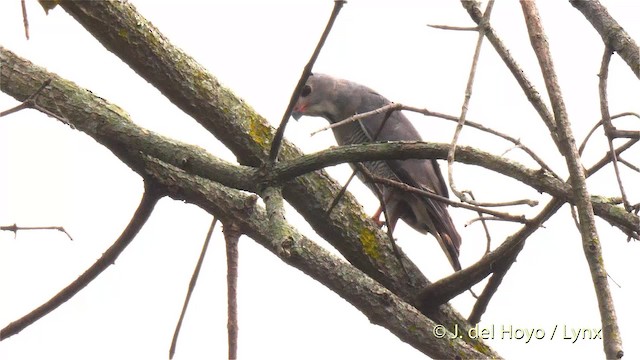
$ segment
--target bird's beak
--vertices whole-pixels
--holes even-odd
[[[298,104],[297,103],[294,107],[291,115],[296,121],[300,119],[304,114],[305,109],[304,105]]]

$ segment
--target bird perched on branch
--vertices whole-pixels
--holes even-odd
[[[390,186],[373,183],[358,170],[357,176],[375,193],[377,187],[382,195],[383,203],[373,219],[378,222],[382,207],[386,206],[387,225],[392,232],[400,218],[417,231],[434,235],[456,271],[462,269],[458,259],[461,240],[448,212],[446,203],[418,194],[409,192]],[[308,79],[294,107],[292,115],[297,121],[302,115],[322,117],[331,123],[335,123],[355,115],[378,109],[392,102],[369,88],[356,83],[322,74],[313,74]],[[334,137],[339,145],[392,141],[422,141],[420,135],[407,118],[399,111],[394,111],[385,121],[385,113],[374,115],[333,128]],[[375,176],[398,181],[406,184],[448,198],[448,191],[438,164],[435,159],[408,159],[362,162],[366,169]]]

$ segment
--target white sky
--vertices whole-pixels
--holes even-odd
[[[138,203],[143,185],[139,177],[89,137],[31,109],[0,120],[0,225],[63,225],[74,237],[73,243],[57,232],[0,233],[0,326],[5,326],[50,298],[92,264],[119,235]],[[161,201],[149,222],[116,263],[70,301],[19,334],[0,343],[0,359],[165,359],[185,292],[211,217],[199,208],[167,199]],[[426,23],[469,26],[473,23],[457,1],[350,1],[346,4],[314,69],[363,83],[395,101],[455,115],[459,114],[476,34],[429,29]],[[130,1],[172,41],[186,51],[273,124],[278,124],[297,79],[320,35],[334,2],[178,1]],[[423,359],[423,355],[377,326],[331,291],[284,263],[245,236],[240,243],[239,311],[240,315],[240,358],[374,358]],[[542,329],[547,333],[544,340],[504,340],[500,333],[488,343],[506,358],[553,358],[566,353],[582,358],[603,358],[602,340],[549,340],[553,328],[601,328],[596,301],[577,230],[566,206],[529,241],[491,303],[479,327]],[[205,147],[210,153],[234,161],[229,151],[104,48],[60,8],[46,16],[35,1],[27,1],[32,40],[24,39],[19,0],[0,4],[0,44],[124,108],[138,124],[159,133]],[[599,117],[597,80],[603,46],[597,33],[568,2],[544,0],[538,3],[576,137],[580,141]],[[488,42],[484,44],[468,118],[522,139],[564,177],[564,161],[557,155],[548,132]],[[225,358],[226,354],[226,298],[224,244],[218,227],[210,247],[181,334],[175,359]],[[640,256],[639,243],[627,243],[623,234],[598,220],[607,270],[621,287],[611,284],[627,359],[639,358],[637,297],[639,288],[634,266]],[[497,1],[491,22],[541,93],[545,91],[526,33],[518,1]],[[459,188],[470,188],[483,202],[530,198],[546,202],[549,198],[513,181],[470,166],[456,165],[455,175]],[[402,225],[396,232],[401,247],[433,281],[449,274],[451,268],[436,242]],[[640,84],[620,58],[614,55],[610,69],[609,96],[612,114],[624,111],[640,112]],[[465,267],[480,259],[486,242],[479,224],[463,227],[476,214],[453,208],[452,215],[463,238],[461,261]],[[316,118],[303,118],[287,127],[286,137],[309,153],[335,144],[331,133],[308,136],[325,123]],[[602,2],[635,40],[640,40],[639,4],[631,0]],[[448,142],[454,129],[450,124],[409,113],[426,140]],[[511,146],[467,128],[460,141],[500,154]],[[589,182],[593,194],[618,196],[610,167]],[[361,183],[350,187],[371,214],[377,206],[375,198]],[[605,144],[600,131],[585,153],[587,167],[601,156]],[[493,248],[520,226],[492,222]],[[639,202],[638,175],[624,171],[627,190],[633,201]],[[474,301],[465,293],[451,302],[463,314],[468,315]],[[319,237],[289,208],[288,220],[314,239]],[[343,182],[351,172],[345,164],[328,171]],[[15,100],[0,93],[0,110],[17,105]],[[507,156],[532,166],[532,162],[516,150]],[[541,209],[513,208],[510,212],[535,215]],[[635,146],[626,157],[638,161],[639,150]],[[627,121],[627,128],[638,129],[637,122]]]

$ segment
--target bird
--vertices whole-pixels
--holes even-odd
[[[387,225],[392,233],[399,218],[419,232],[425,234],[430,233],[435,237],[455,271],[462,269],[459,260],[461,238],[447,209],[448,204],[423,195],[380,184],[374,184],[358,170],[354,164],[350,164],[356,172],[358,177],[374,194],[379,190],[382,195],[383,203],[373,218],[378,224],[382,206],[386,207]],[[292,111],[292,117],[298,121],[302,116],[321,117],[333,124],[355,115],[378,109],[393,103],[370,88],[348,80],[336,78],[326,74],[314,73],[309,76],[298,97]],[[332,128],[334,136],[338,145],[344,145],[391,141],[422,141],[421,136],[405,115],[400,111],[394,111],[385,122],[385,113],[378,114]],[[362,162],[364,166],[372,175],[401,182],[425,191],[448,198],[448,189],[436,159],[406,159]]]

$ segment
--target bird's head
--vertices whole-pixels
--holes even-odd
[[[313,74],[310,75],[301,92],[293,109],[292,115],[297,121],[302,115],[311,116],[322,117],[332,122],[338,121],[337,117],[340,116],[339,101],[340,80],[334,78],[330,76],[322,74]]]

